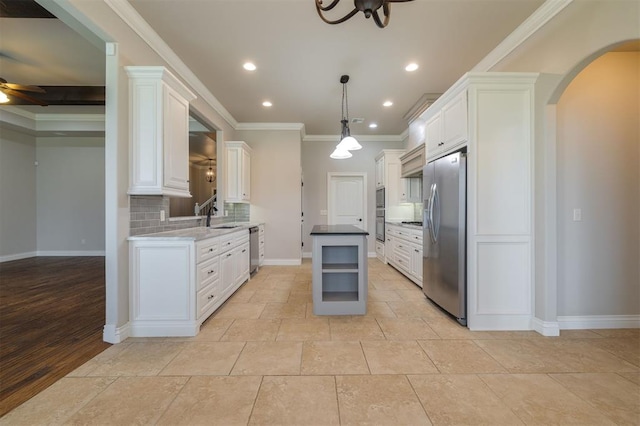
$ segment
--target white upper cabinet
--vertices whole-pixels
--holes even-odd
[[[231,141],[225,143],[226,175],[226,184],[225,201],[230,202],[246,202],[250,201],[250,173],[251,149],[246,143],[239,141]]]
[[[427,158],[431,160],[450,150],[463,144],[468,140],[467,109],[467,95],[466,91],[462,91],[445,104],[438,112],[426,121],[425,129],[425,133],[427,152]]]
[[[160,66],[130,66],[124,67],[129,77],[130,143],[130,180],[128,195],[165,195],[177,197],[191,197],[189,190],[188,138],[189,126],[189,102],[196,98],[190,90],[165,68]]]
[[[376,189],[381,188],[385,186],[384,177],[385,179],[384,170],[385,172],[384,165],[384,157],[379,157],[381,158],[376,159],[376,167],[375,171],[376,179]]]

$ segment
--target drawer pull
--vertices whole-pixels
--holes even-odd
[[[216,272],[214,271],[216,270],[212,270],[208,271],[208,273],[209,275]]]
[[[229,257],[233,254],[231,253],[229,253],[228,252],[227,257]]]
[[[419,251],[418,249],[414,249],[414,250],[417,254]]]
[[[242,253],[245,253],[246,251],[246,249],[244,249],[243,248]]]
[[[213,252],[213,248],[211,248],[210,247],[209,252]]]
[[[207,299],[210,300],[214,298],[215,296],[216,295],[212,294],[210,295],[209,295]]]
[[[227,245],[231,245],[231,242],[227,242]]]

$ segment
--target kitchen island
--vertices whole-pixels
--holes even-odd
[[[318,315],[364,315],[366,311],[368,278],[367,273],[367,232],[353,225],[315,225],[310,233],[313,238],[312,257],[312,284],[313,314]]]

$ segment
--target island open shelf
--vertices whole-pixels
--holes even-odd
[[[354,315],[366,313],[367,290],[367,232],[354,226],[348,225],[319,225],[314,227],[311,233],[313,240],[312,265],[313,277],[313,310],[315,315]]]

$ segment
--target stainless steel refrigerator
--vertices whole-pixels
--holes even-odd
[[[423,169],[423,204],[424,210],[423,225],[423,239],[424,243],[423,258],[423,291],[427,297],[456,318],[460,324],[466,325],[466,152],[462,150],[430,162]]]

